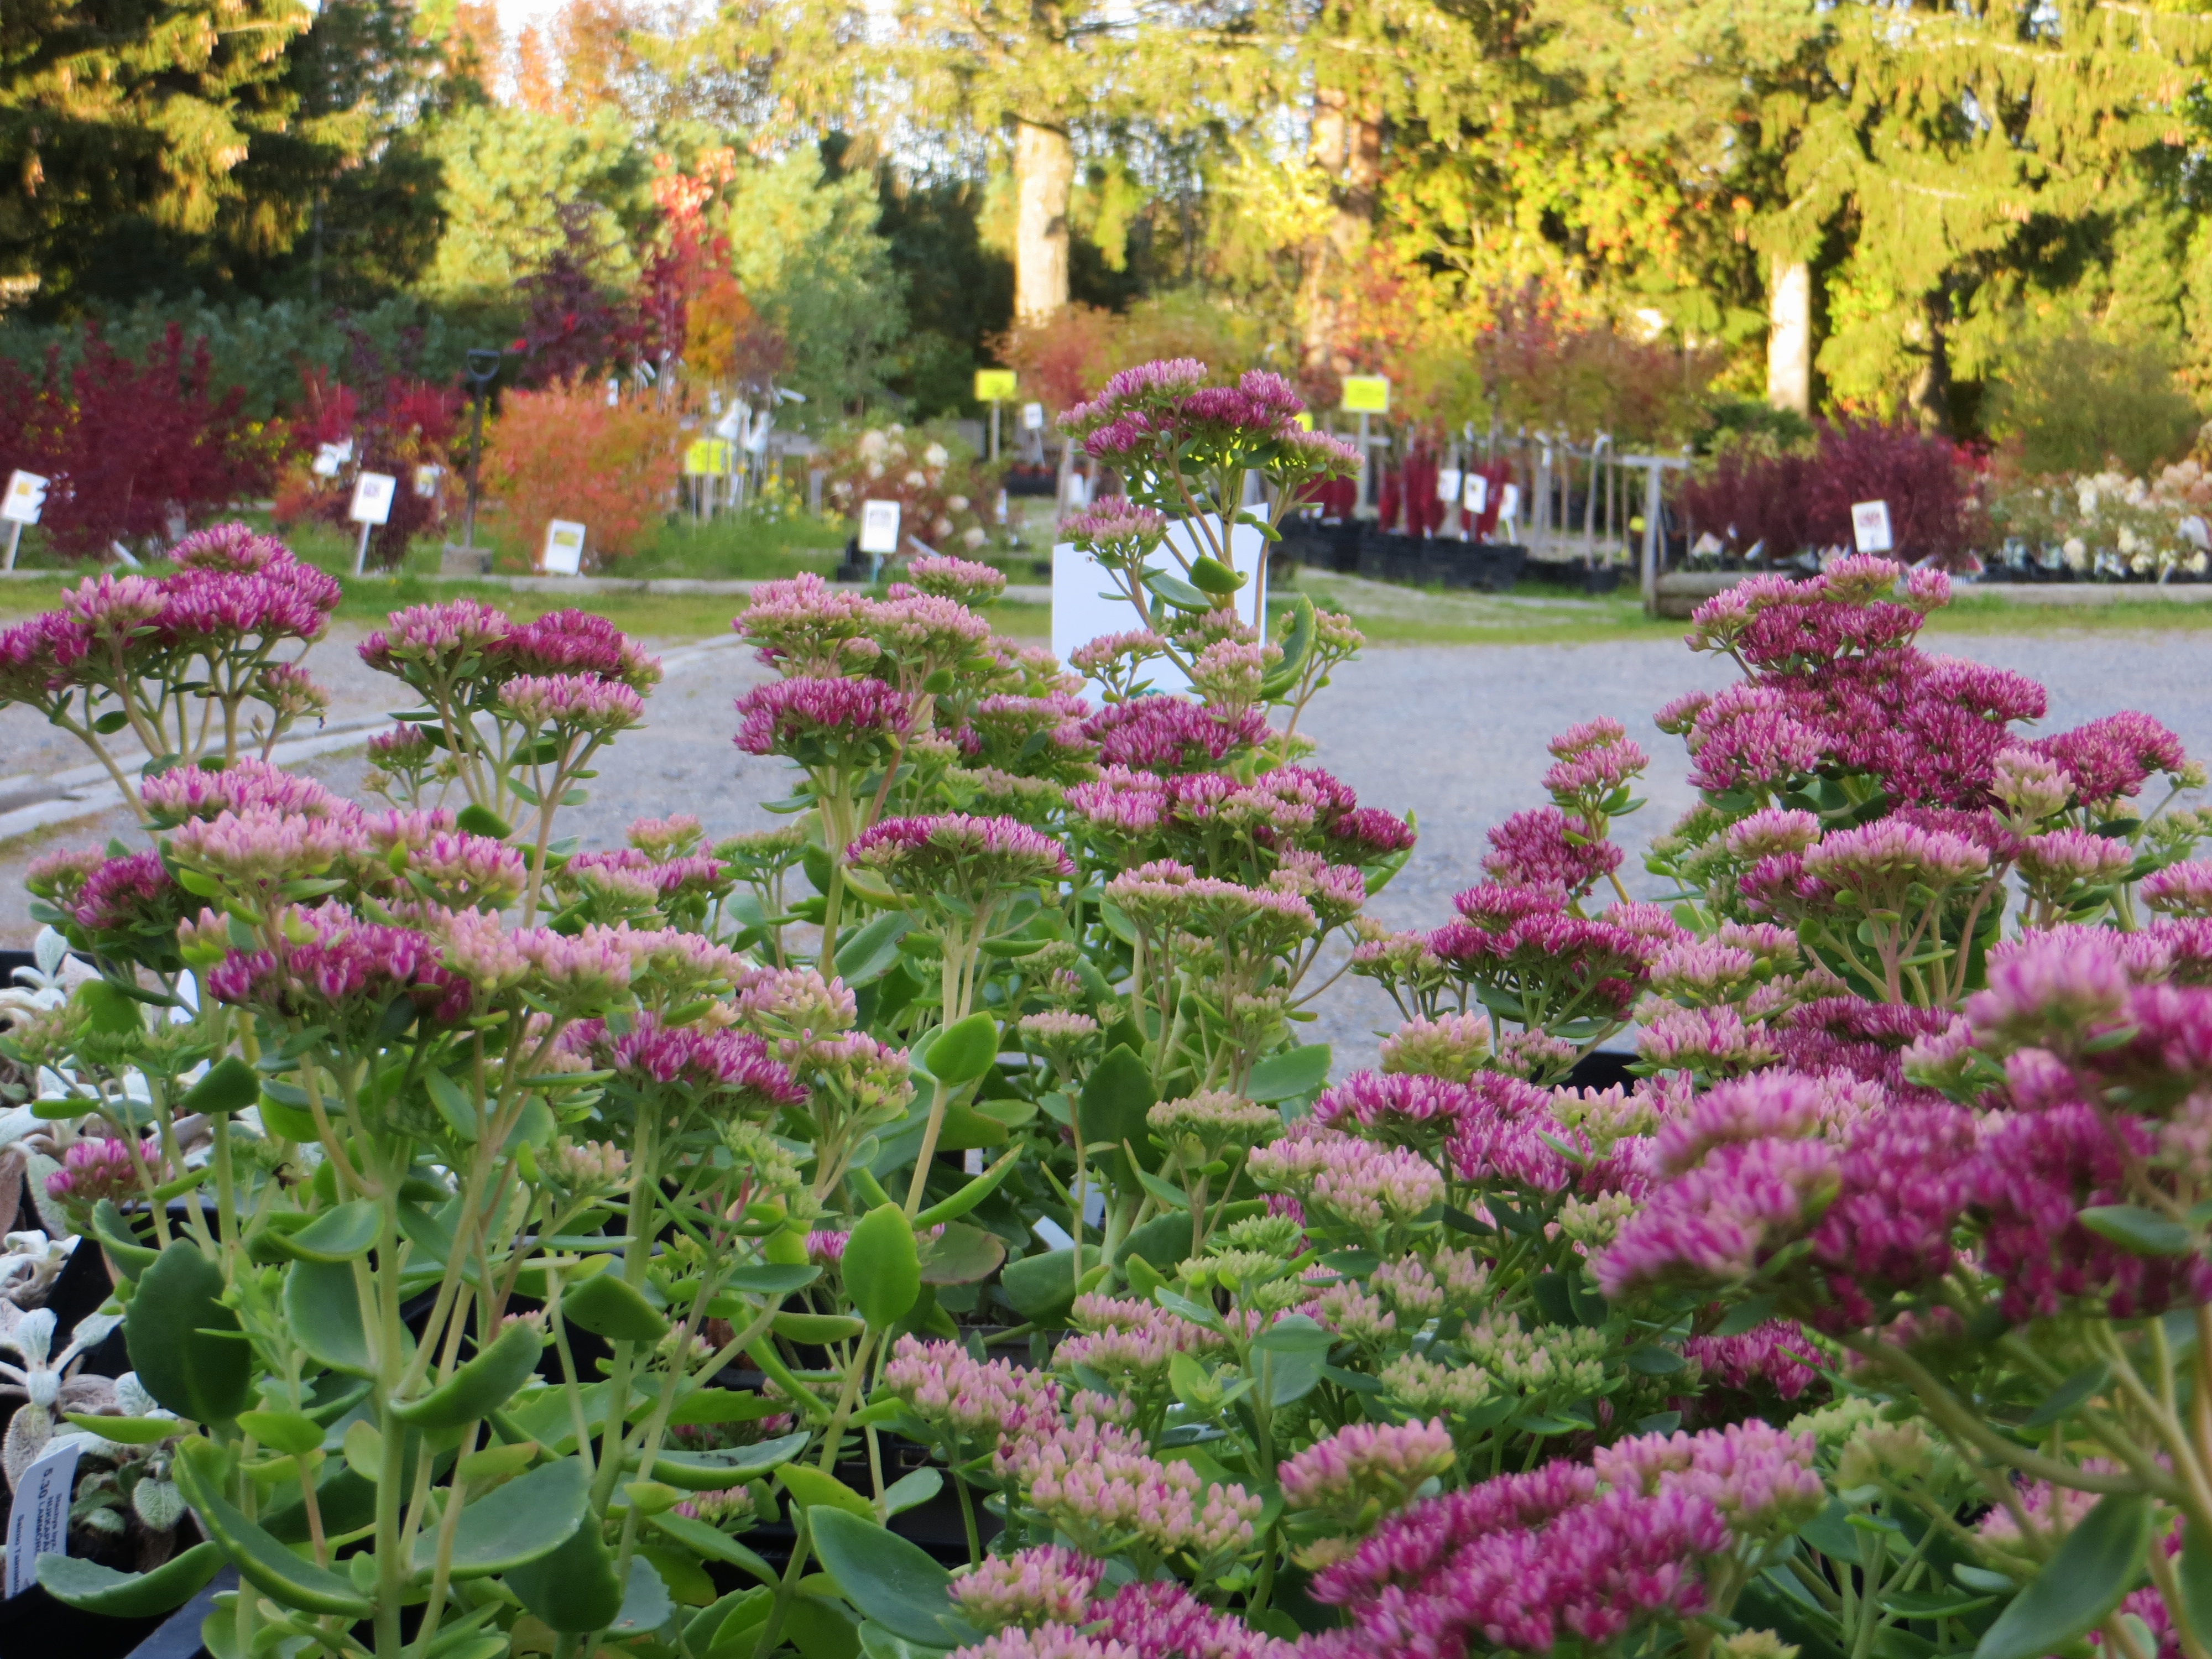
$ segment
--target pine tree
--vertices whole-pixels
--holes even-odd
[[[1954,425],[1954,338],[1978,307],[2081,234],[2110,244],[2115,228],[2157,208],[2188,135],[2185,111],[2212,52],[2212,24],[2200,15],[2104,0],[1996,0],[1876,5],[1852,0],[1828,12],[1825,60],[1833,92],[1810,103],[1787,162],[1790,201],[1776,228],[1808,249],[1826,239],[1841,249],[1825,275],[1830,330],[1818,363],[1838,394],[1877,407],[1908,404],[1927,424]]]
[[[94,276],[142,286],[166,243],[226,230],[250,233],[248,198],[239,174],[257,145],[279,131],[295,112],[298,97],[287,82],[286,47],[313,20],[295,0],[13,0],[0,14],[0,171],[10,182],[0,198],[0,276],[46,313],[64,313],[81,303]]]

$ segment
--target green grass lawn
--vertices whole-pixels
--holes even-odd
[[[1300,568],[1278,582],[1271,597],[1277,610],[1299,592],[1352,616],[1375,645],[1576,644],[1681,635],[1684,622],[1646,618],[1632,589],[1599,598],[1526,582],[1506,596],[1393,586]],[[604,616],[628,631],[659,639],[708,637],[722,631],[743,603],[733,597],[611,593],[515,592],[497,586],[434,582],[440,552],[434,541],[416,545],[398,572],[351,577],[354,538],[337,527],[319,524],[295,526],[285,538],[299,556],[340,576],[347,591],[337,614],[344,620],[371,623],[399,607],[470,593],[525,619],[574,605]],[[661,526],[650,546],[605,574],[645,578],[763,579],[833,568],[847,535],[846,526],[800,514],[778,522],[725,517],[706,526],[676,520]],[[2093,607],[2026,604],[1968,590],[1929,619],[1929,635],[2128,634],[2212,629],[2212,606],[2144,595]],[[0,581],[0,617],[50,609],[88,568],[60,565],[34,531],[26,535],[19,568],[52,573],[49,579]],[[1029,546],[992,550],[990,557],[1017,585],[1042,582],[1033,562],[1045,552],[1050,526],[1041,520],[1020,524]],[[1026,641],[1049,635],[1048,606],[1002,604],[993,614],[1000,630]],[[526,573],[530,562],[494,520],[479,524],[480,539],[495,550],[495,570]]]

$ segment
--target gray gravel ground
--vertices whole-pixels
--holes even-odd
[[[1650,711],[1680,691],[1728,684],[1729,667],[1668,641],[1637,641],[1581,646],[1379,647],[1342,672],[1310,711],[1306,726],[1322,744],[1316,758],[1356,787],[1364,803],[1418,814],[1423,835],[1411,865],[1370,907],[1391,927],[1431,927],[1449,915],[1451,895],[1480,879],[1485,831],[1513,811],[1539,804],[1547,738],[1575,722],[1607,714],[1620,719],[1654,756],[1644,810],[1619,826],[1632,892],[1656,890],[1641,870],[1641,852],[1692,800],[1681,745],[1650,727]],[[623,827],[637,816],[689,811],[718,833],[776,823],[761,806],[789,793],[789,774],[782,763],[741,756],[732,744],[731,700],[764,675],[741,647],[681,644],[665,647],[670,675],[650,702],[651,725],[616,744],[590,802],[567,820],[588,846],[618,845]],[[1964,637],[1939,641],[1935,647],[2031,674],[2051,689],[2050,732],[2125,707],[2144,708],[2176,729],[2195,755],[2212,756],[2212,685],[2204,635]],[[20,884],[24,866],[39,850],[132,835],[120,811],[0,847],[0,945],[26,945],[33,933]],[[1371,1062],[1376,1033],[1396,1023],[1387,998],[1346,977],[1324,996],[1312,1036],[1336,1045],[1339,1072]],[[401,706],[384,695],[397,685],[359,669],[350,648],[358,629],[320,647],[313,665],[335,688],[337,716]],[[72,745],[18,709],[0,709],[0,773],[34,771],[79,763]],[[302,768],[343,793],[355,790],[364,766],[358,754],[312,760]]]

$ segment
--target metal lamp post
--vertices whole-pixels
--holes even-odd
[[[482,348],[467,350],[465,360],[465,377],[471,389],[473,402],[471,434],[468,464],[465,550],[475,551],[474,533],[478,498],[478,476],[485,404],[489,388],[500,372],[503,354],[500,349]]]

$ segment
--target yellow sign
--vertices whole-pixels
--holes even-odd
[[[1340,407],[1343,412],[1356,414],[1385,414],[1389,413],[1390,386],[1389,380],[1382,376],[1354,376],[1343,379]]]
[[[720,477],[731,471],[732,446],[728,440],[718,438],[702,438],[692,441],[685,450],[683,461],[684,474],[689,477]]]
[[[977,369],[975,374],[974,395],[976,401],[985,403],[1013,401],[1017,394],[1017,376],[1015,371],[1000,369]]]

